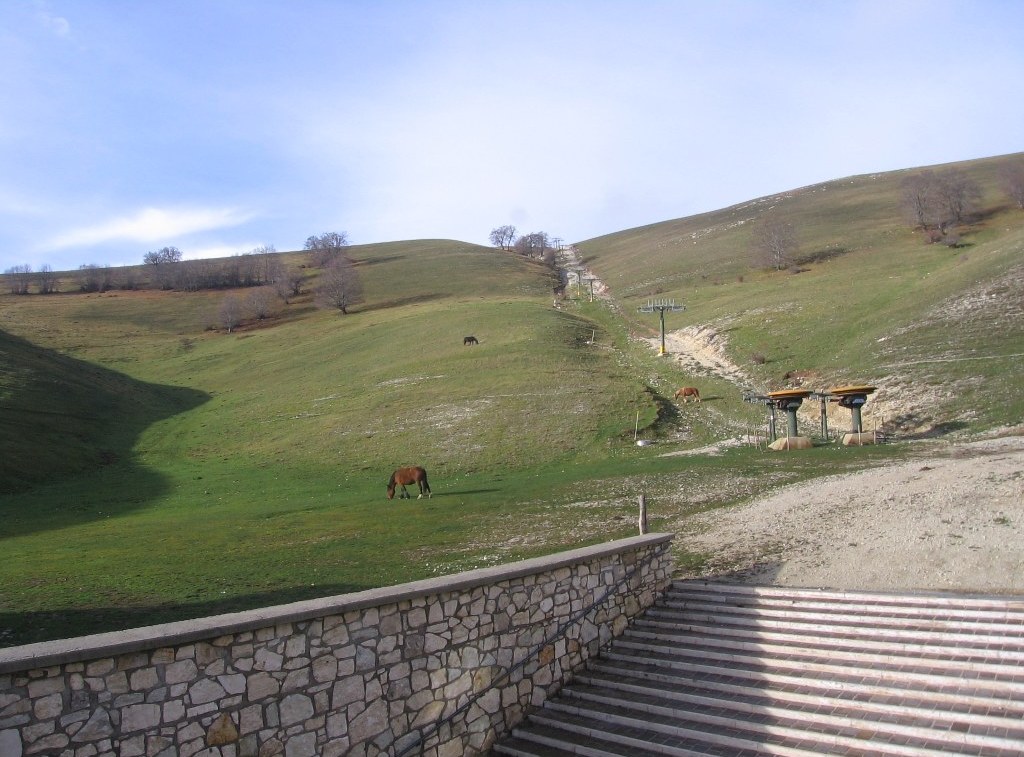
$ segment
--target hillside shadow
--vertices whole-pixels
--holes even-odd
[[[54,611],[24,612],[0,612],[0,648],[76,637],[211,616],[357,592],[378,587],[373,584],[339,584],[300,586],[204,602],[127,607],[116,606]]]
[[[804,265],[827,262],[847,254],[850,251],[846,246],[830,246],[799,256],[794,262],[798,265]]]
[[[653,422],[641,430],[653,432],[657,434],[669,433],[681,419],[681,412],[673,400],[663,395],[651,386],[646,386],[643,391],[656,409],[656,416]],[[623,435],[633,435],[634,429],[623,431]]]
[[[167,488],[163,478],[136,461],[134,450],[139,435],[153,423],[197,407],[208,400],[210,395],[190,388],[149,384],[109,369],[62,354],[0,331],[0,413],[5,421],[0,426],[0,518],[4,522],[3,537],[63,527],[135,509]]]

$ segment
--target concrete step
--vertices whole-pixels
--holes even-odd
[[[881,648],[866,652],[858,652],[851,649],[808,646],[753,637],[741,638],[726,636],[697,635],[690,633],[661,633],[655,634],[633,631],[623,636],[619,646],[623,649],[644,649],[656,654],[701,655],[717,654],[719,659],[727,660],[732,654],[739,661],[754,655],[758,660],[767,655],[780,662],[857,666],[871,666],[872,670],[893,669],[931,675],[950,674],[957,675],[971,673],[984,680],[1001,681],[1024,694],[1024,667],[1019,667],[1018,661],[944,659],[940,656],[932,655],[925,657],[907,653],[901,649],[888,650]]]
[[[901,686],[889,686],[872,683],[787,675],[756,671],[747,676],[737,671],[727,672],[715,666],[693,666],[683,671],[667,670],[639,659],[629,662],[602,660],[595,662],[588,671],[582,673],[575,679],[586,683],[600,677],[609,687],[622,688],[653,686],[690,690],[707,689],[724,691],[733,694],[751,694],[768,696],[777,701],[792,701],[799,707],[839,707],[849,704],[865,710],[889,715],[907,710],[918,717],[923,714],[953,727],[967,719],[985,726],[1019,728],[1024,719],[1024,700],[986,696],[960,690],[930,690],[923,692]]]
[[[885,704],[787,692],[739,685],[725,686],[720,683],[673,685],[637,682],[632,678],[615,678],[585,674],[563,690],[561,699],[603,703],[646,712],[651,711],[678,717],[684,712],[710,712],[735,721],[768,718],[778,724],[786,724],[795,731],[811,726],[813,730],[822,726],[861,733],[868,731],[891,738],[903,738],[918,744],[934,740],[935,728],[939,722],[954,735],[958,746],[986,750],[1018,748],[1024,741],[1024,729],[1018,716],[974,716],[969,713],[937,713],[926,706],[891,703]],[[951,740],[948,735],[941,740],[945,744]]]
[[[803,606],[823,605],[827,607],[866,605],[871,612],[887,606],[911,608],[947,608],[952,613],[977,612],[991,612],[1000,617],[1019,617],[1024,614],[1024,598],[1013,596],[987,596],[929,593],[906,594],[859,591],[833,591],[807,588],[762,586],[699,581],[675,581],[666,593],[664,597],[700,596],[715,601],[728,603],[744,598],[755,598],[768,602],[798,602]],[[903,612],[897,609],[894,614]]]
[[[967,754],[1000,757],[1024,754],[1024,601],[1018,598],[886,594],[725,585],[707,582],[676,582],[664,597],[548,703],[493,749],[495,754],[536,755],[590,754],[600,755],[781,754],[932,755]]]
[[[703,637],[711,636],[758,640],[825,650],[897,650],[902,654],[914,656],[924,659],[934,657],[1001,664],[1024,662],[1024,639],[1006,636],[951,638],[943,634],[930,634],[924,631],[911,631],[867,629],[859,633],[845,632],[826,623],[773,622],[737,623],[724,616],[713,622],[689,622],[686,618],[675,621],[661,613],[649,612],[645,617],[636,621],[633,627],[637,637],[676,636],[684,634]]]
[[[716,754],[772,754],[806,757],[825,754],[844,754],[840,750],[808,741],[801,745],[784,738],[769,739],[726,728],[690,728],[675,722],[608,714],[595,709],[575,707],[554,701],[530,717],[531,729],[517,729],[513,732],[518,739],[531,738],[535,727],[543,727],[547,745],[555,744],[573,754],[585,753],[576,750],[597,745],[609,754],[626,755],[671,755],[677,757]],[[502,744],[494,750],[499,754],[506,753]]]
[[[746,595],[731,595],[714,599],[701,595],[670,590],[654,609],[656,613],[676,618],[681,611],[693,618],[714,617],[724,612],[731,616],[785,620],[804,620],[811,622],[822,617],[845,626],[871,628],[876,626],[898,628],[912,628],[970,634],[981,631],[988,634],[1000,631],[1017,635],[1024,627],[1024,612],[971,609],[958,611],[946,604],[929,606],[920,604],[900,605],[889,603],[872,607],[861,603],[845,602],[823,603],[806,603],[796,596],[763,598]]]

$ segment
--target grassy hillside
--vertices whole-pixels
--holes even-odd
[[[13,643],[395,583],[513,557],[598,541],[631,531],[618,502],[595,508],[593,523],[580,529],[576,512],[564,511],[551,523],[547,507],[575,497],[574,482],[593,476],[593,465],[627,451],[624,462],[631,465],[635,419],[645,426],[656,419],[657,404],[598,320],[551,307],[552,271],[521,258],[462,243],[427,241],[354,247],[368,296],[350,315],[316,310],[308,294],[291,302],[277,318],[228,333],[210,328],[224,293],[122,292],[0,298],[0,409],[6,421],[0,429],[0,514],[5,559],[0,564],[0,643]],[[429,501],[387,502],[383,488],[392,469],[409,463],[427,466],[436,497]],[[516,516],[523,542],[493,544],[495,515]],[[587,343],[597,332],[606,343],[599,349]],[[546,524],[531,530],[531,511]],[[480,344],[462,345],[471,333]]]
[[[983,188],[979,216],[963,230],[960,248],[928,244],[908,225],[900,208],[900,182],[915,170],[851,177],[764,198],[710,213],[621,232],[578,244],[586,263],[605,281],[639,330],[652,325],[632,313],[650,298],[673,298],[687,307],[685,312],[667,315],[667,330],[700,324],[752,378],[757,390],[772,390],[792,385],[783,376],[794,370],[812,375],[805,383],[817,390],[851,382],[872,383],[881,389],[868,408],[878,422],[905,433],[956,428],[984,429],[1020,419],[1023,409],[1020,377],[1024,356],[1024,213],[1010,205],[1000,185],[1000,167],[1024,157],[1016,155],[938,167],[934,170],[959,169]],[[770,214],[788,220],[795,228],[800,246],[792,270],[767,272],[753,263],[752,238],[757,222]]]
[[[1021,414],[1021,256],[1024,215],[998,205],[996,159],[963,166],[985,184],[989,212],[966,235],[961,249],[925,245],[898,219],[898,174],[846,179],[710,214],[629,231],[580,244],[587,261],[611,287],[615,302],[570,301],[552,308],[552,271],[536,263],[476,245],[435,239],[353,247],[367,298],[348,315],[315,309],[310,293],[318,272],[307,268],[306,292],[265,322],[246,324],[229,334],[214,327],[224,292],[113,291],[102,294],[0,295],[0,447],[0,646],[376,587],[606,540],[635,532],[636,495],[647,494],[654,528],[674,528],[692,512],[728,505],[790,481],[872,464],[901,452],[898,446],[850,449],[824,444],[799,455],[770,455],[742,446],[717,455],[662,456],[661,452],[732,439],[764,411],[741,401],[741,387],[713,375],[689,376],[630,335],[653,332],[657,320],[634,312],[649,296],[676,297],[688,310],[669,317],[670,328],[706,324],[760,387],[775,388],[789,369],[811,370],[814,383],[869,381],[881,387],[867,410],[898,397],[905,427],[981,429],[1019,421]],[[751,270],[747,259],[750,223],[774,204],[796,213],[805,261],[798,273]],[[435,495],[431,500],[386,501],[383,488],[392,469],[412,463],[427,467]],[[706,402],[679,407],[669,399],[676,385],[699,382]],[[677,560],[695,565],[705,558],[677,547]],[[660,444],[638,448],[635,432]]]

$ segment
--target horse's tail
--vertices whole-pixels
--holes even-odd
[[[425,492],[429,495],[431,495],[431,490],[428,481],[426,469],[422,469],[423,472],[422,477],[422,481]]]

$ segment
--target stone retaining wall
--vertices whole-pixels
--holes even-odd
[[[57,755],[64,757],[313,757],[317,755],[426,755],[442,757],[483,754],[602,646],[624,630],[631,618],[653,603],[671,579],[670,534],[652,534],[511,564],[387,588],[247,612],[0,650],[0,756]]]

